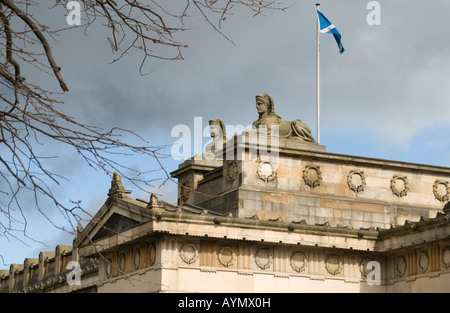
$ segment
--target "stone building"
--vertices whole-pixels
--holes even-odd
[[[450,168],[329,153],[317,143],[280,136],[275,145],[265,143],[253,144],[251,132],[245,132],[214,148],[214,159],[198,155],[182,163],[172,174],[179,184],[177,204],[160,201],[153,195],[147,200],[133,199],[124,187],[118,174],[114,174],[107,200],[86,227],[78,233],[71,246],[57,246],[54,252],[41,252],[37,258],[26,258],[22,264],[12,264],[9,271],[0,271],[0,292],[270,292],[450,292]]]

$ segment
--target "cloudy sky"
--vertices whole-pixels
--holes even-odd
[[[102,28],[92,28],[86,34],[81,30],[72,30],[61,35],[58,42],[53,42],[55,58],[62,68],[62,73],[71,90],[64,95],[64,111],[85,123],[108,128],[115,126],[135,130],[154,145],[173,144],[178,138],[171,138],[171,129],[180,123],[192,127],[195,117],[201,117],[205,127],[209,119],[220,117],[229,125],[249,125],[257,118],[254,96],[263,92],[273,95],[277,114],[286,120],[301,119],[310,126],[316,137],[315,76],[315,37],[316,25],[315,0],[284,2],[294,5],[285,12],[273,11],[264,16],[254,16],[247,10],[239,10],[222,24],[222,30],[236,45],[230,43],[216,32],[193,10],[188,23],[192,30],[184,32],[177,37],[190,47],[182,51],[185,59],[181,61],[148,60],[145,69],[152,74],[143,77],[139,75],[140,55],[132,54],[113,64],[108,64],[114,57]],[[450,8],[448,0],[424,1],[380,1],[381,25],[367,24],[368,1],[344,0],[337,1],[321,0],[321,11],[340,31],[346,51],[341,56],[332,35],[321,34],[321,144],[326,146],[328,152],[450,167],[450,40],[446,31]],[[48,164],[67,179],[54,189],[56,195],[67,200],[82,201],[82,205],[94,214],[106,200],[111,177],[87,167],[75,152],[48,144],[45,148],[46,154],[60,157]],[[0,236],[1,268],[8,268],[10,263],[22,263],[25,257],[37,257],[40,250],[53,251],[56,244],[71,244],[73,237],[57,229],[31,207],[27,209],[27,234],[41,242],[24,239],[26,244]],[[175,184],[168,182],[160,190],[158,182],[149,191],[158,193],[165,201],[176,201]],[[145,169],[155,167],[152,160],[130,157],[125,160],[130,166]],[[65,16],[48,11],[47,19],[64,24]],[[170,172],[175,169],[179,163],[168,157],[163,163]],[[148,195],[123,183],[133,191],[132,197],[148,199]],[[49,208],[46,212],[55,223],[59,223],[60,215]]]

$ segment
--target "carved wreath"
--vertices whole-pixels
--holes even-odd
[[[299,273],[305,270],[307,263],[307,259],[304,253],[300,252],[295,252],[291,255],[290,260],[290,264],[293,270]]]
[[[427,252],[428,251],[421,251],[418,257],[418,264],[419,270],[423,273],[424,273],[428,270],[430,263],[429,256]]]
[[[261,161],[258,165],[257,173],[258,173],[259,178],[266,182],[266,183],[275,179],[277,174],[276,172],[277,166],[273,162],[265,161]]]
[[[391,179],[390,186],[392,191],[396,196],[401,197],[406,196],[408,191],[409,191],[409,184],[408,179],[406,176],[394,175],[395,176]],[[399,179],[400,180],[403,182],[403,188],[401,191],[398,187],[397,189],[396,183]]]
[[[398,277],[402,277],[405,275],[407,267],[406,259],[405,256],[398,256],[396,262],[396,272],[398,276]]]
[[[134,270],[138,270],[140,267],[140,249],[136,249],[135,251],[134,249],[133,256],[133,266]]]
[[[264,270],[270,267],[272,263],[272,257],[268,249],[259,249],[256,254],[255,257],[255,261],[257,266],[263,270]]]
[[[112,260],[111,258],[107,258],[106,261],[105,268],[105,272],[106,278],[110,278],[112,273]]]
[[[325,266],[327,271],[334,276],[340,273],[342,269],[342,262],[339,256],[335,255],[331,255],[329,256],[328,256],[325,262]]]
[[[233,183],[237,176],[237,162],[235,161],[228,161],[227,163],[225,177],[227,182],[232,183]]]
[[[436,180],[434,185],[433,186],[433,192],[436,199],[442,202],[449,201],[450,197],[450,186],[448,181],[442,180]],[[443,185],[445,186],[446,194],[444,195],[440,194],[438,189],[439,185]]]
[[[306,184],[312,188],[319,186],[322,180],[322,173],[320,170],[320,166],[311,165],[307,165],[303,171],[303,178]],[[316,172],[316,179],[313,180],[309,178],[309,173],[311,170]]]
[[[367,277],[367,276],[370,272],[369,268],[368,270],[367,268],[367,264],[373,260],[369,258],[364,258],[360,263],[360,270],[361,274],[363,277]]]
[[[180,250],[180,257],[184,263],[191,264],[193,263],[197,260],[199,255],[197,247],[195,245],[191,244],[188,243],[183,245]]]
[[[118,265],[120,273],[123,274],[125,270],[126,264],[126,256],[125,254],[121,254],[119,257],[119,263]]]
[[[235,257],[236,255],[233,249],[229,247],[223,247],[219,250],[218,255],[218,259],[220,263],[221,264],[225,267],[229,267],[233,265],[235,261]]]
[[[442,260],[443,264],[446,269],[450,268],[450,246],[448,246],[443,249],[442,250]]]
[[[147,258],[148,264],[149,266],[153,266],[156,260],[156,248],[155,244],[149,244],[147,247]]]
[[[355,170],[351,170],[348,175],[347,178],[347,183],[350,189],[357,193],[364,191],[366,184],[365,176],[363,171]],[[358,185],[353,184],[353,176],[356,175],[360,177],[361,183]]]

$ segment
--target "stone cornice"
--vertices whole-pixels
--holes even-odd
[[[246,218],[231,216],[195,207],[183,207],[161,202],[162,206],[156,209],[147,209],[145,201],[135,201],[131,204],[129,199],[115,199],[114,204],[138,212],[146,217],[147,221],[118,234],[119,239],[112,244],[109,237],[96,242],[96,248],[89,253],[100,252],[139,238],[152,234],[186,235],[196,237],[222,238],[223,239],[272,243],[279,243],[321,247],[349,249],[379,252],[390,251],[401,247],[396,238],[403,238],[401,248],[419,243],[415,239],[415,234],[420,233],[431,241],[447,238],[450,234],[450,214],[439,213],[436,218],[421,219],[417,222],[406,221],[405,225],[386,229],[364,228],[356,229],[349,227],[333,227],[328,223],[311,225],[303,221],[284,222],[280,220],[261,220],[250,217]]]
[[[351,165],[356,167],[361,166],[389,169],[410,172],[418,172],[446,176],[450,175],[450,168],[446,167],[399,161],[359,156],[355,156],[335,153],[326,152],[325,147],[317,144],[299,142],[291,139],[279,139],[279,151],[280,155],[285,155],[300,156],[305,159],[310,159],[316,161],[331,162]],[[198,170],[207,171],[209,166],[210,170],[221,165],[220,162],[223,160],[198,160],[190,159],[179,165],[178,169],[170,174],[175,178],[185,171],[190,170]],[[242,139],[235,139],[246,135],[245,134],[235,137],[233,149],[237,149],[239,146],[248,150],[252,145]],[[270,149],[270,145],[267,147],[263,145],[260,147]],[[231,145],[226,147],[231,149]]]

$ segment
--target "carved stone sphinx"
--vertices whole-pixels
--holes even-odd
[[[217,151],[222,149],[227,140],[226,133],[226,128],[224,123],[222,119],[217,118],[209,121],[209,128],[210,134],[213,139],[213,141],[206,146],[206,152],[210,152],[213,153]]]
[[[291,138],[307,142],[315,143],[316,142],[312,135],[309,127],[305,123],[298,119],[294,121],[286,121],[282,120],[280,116],[275,113],[274,104],[273,98],[268,94],[261,94],[256,96],[256,106],[259,116],[258,120],[253,123],[253,128],[259,128],[262,126],[266,126],[269,134],[273,126],[276,125],[279,127],[279,133],[278,135],[280,138],[291,139]]]

